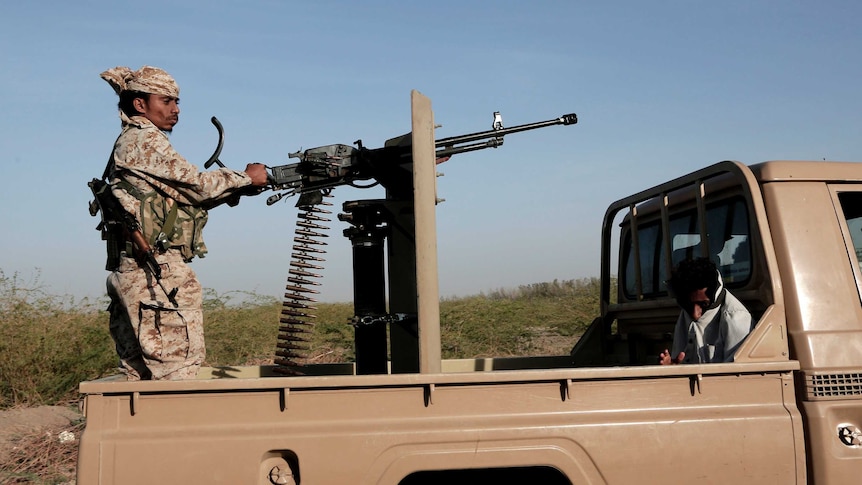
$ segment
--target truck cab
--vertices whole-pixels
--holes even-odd
[[[850,479],[862,469],[859,424],[862,419],[862,311],[860,263],[862,238],[862,163],[773,161],[750,166],[728,161],[722,162],[617,201],[608,208],[603,224],[601,315],[571,352],[576,366],[637,366],[654,364],[657,354],[671,345],[674,322],[680,310],[668,292],[666,281],[673,266],[684,258],[707,257],[716,262],[727,289],[744,303],[758,322],[735,355],[733,364],[684,366],[692,375],[692,404],[697,393],[721,380],[720,366],[764,384],[771,378],[767,368],[781,367],[790,371],[782,389],[788,435],[769,445],[776,450],[783,444],[806,448],[806,472],[812,483],[829,483]],[[731,389],[719,396],[720,407],[730,409],[739,392]]]

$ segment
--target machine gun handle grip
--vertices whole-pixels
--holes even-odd
[[[576,114],[574,113],[569,113],[571,114],[566,114],[560,117],[559,120],[563,125],[567,125],[576,124],[578,120]]]
[[[224,131],[222,126],[218,119],[214,115],[211,119],[211,121],[216,128],[218,132],[219,137],[218,144],[216,149],[209,159],[204,163],[204,168],[207,169],[214,163],[218,164],[222,168],[226,167],[218,158],[222,149],[224,140]]]

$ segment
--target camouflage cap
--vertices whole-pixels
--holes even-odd
[[[179,88],[175,80],[165,71],[159,68],[150,66],[144,66],[134,72],[128,67],[119,66],[100,73],[100,77],[110,84],[118,95],[124,91],[132,91],[169,96],[179,98]]]

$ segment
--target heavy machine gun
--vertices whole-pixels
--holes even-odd
[[[364,147],[361,140],[356,141],[353,146],[342,144],[328,145],[290,153],[288,158],[299,158],[298,163],[270,167],[271,175],[270,188],[275,191],[285,191],[269,196],[266,204],[271,205],[285,197],[300,195],[297,206],[303,206],[309,201],[319,200],[319,193],[341,185],[348,185],[361,188],[368,188],[380,183],[390,190],[395,190],[401,172],[396,167],[411,162],[412,133],[389,139],[382,148],[370,149]],[[491,130],[439,139],[435,143],[437,161],[445,160],[455,154],[502,146],[505,135],[556,125],[569,125],[577,123],[577,115],[572,113],[548,120],[504,128],[500,112],[494,112],[494,120]],[[363,186],[357,182],[375,179],[373,183]]]
[[[324,207],[333,205],[325,200],[334,188],[343,185],[365,188],[381,185],[386,189],[386,198],[345,202],[338,219],[351,225],[342,233],[351,241],[353,248],[354,315],[351,322],[355,329],[356,372],[362,374],[418,372],[420,368],[418,295],[426,280],[417,274],[436,273],[436,266],[429,272],[426,265],[417,261],[418,247],[429,245],[428,222],[420,219],[418,205],[414,205],[414,192],[427,191],[427,183],[414,186],[414,173],[421,154],[423,172],[457,154],[502,146],[505,135],[556,125],[576,125],[577,117],[574,113],[543,121],[504,128],[500,112],[495,112],[491,130],[433,140],[433,116],[428,99],[414,91],[413,101],[413,132],[386,141],[383,147],[369,149],[359,140],[352,145],[334,144],[289,153],[289,158],[300,159],[295,163],[269,167],[268,189],[278,192],[266,200],[271,205],[286,197],[298,195],[296,206],[299,210],[280,322],[275,364],[276,373],[295,375],[303,374],[309,334],[315,318],[315,295],[323,264],[330,211]],[[218,159],[223,142],[223,129],[214,117],[212,121],[219,132],[219,146],[204,166],[208,168],[214,163],[224,166]],[[434,295],[423,295],[425,302],[436,300],[436,279],[434,275]]]

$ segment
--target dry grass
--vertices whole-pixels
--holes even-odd
[[[92,303],[47,294],[38,287],[23,285],[15,276],[7,278],[0,269],[0,409],[77,401],[78,382],[116,373],[117,360],[109,334],[105,302]],[[489,294],[443,300],[440,305],[443,358],[544,355],[559,354],[562,349],[569,349],[598,312],[598,279],[585,279],[526,285],[513,290],[497,290]],[[207,366],[271,363],[276,349],[281,302],[273,298],[239,292],[220,295],[209,290],[205,295],[204,315],[206,323]],[[354,360],[353,329],[348,322],[354,311],[351,303],[319,304],[306,361],[316,363],[347,362]]]
[[[5,463],[0,463],[0,484],[60,484],[75,483],[75,478],[79,438],[84,428],[84,422],[80,421],[63,427],[38,428],[14,438],[9,456]]]

